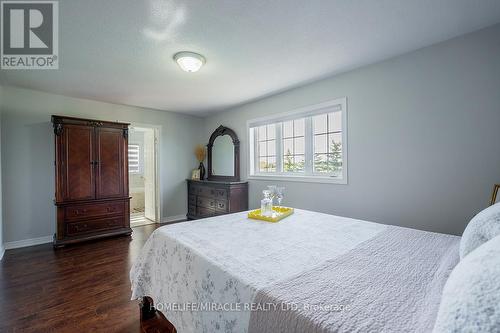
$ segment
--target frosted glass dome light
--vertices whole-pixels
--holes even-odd
[[[185,52],[179,52],[174,55],[174,59],[177,63],[181,69],[187,72],[197,72],[206,62],[205,58],[201,55],[196,53],[183,51]]]

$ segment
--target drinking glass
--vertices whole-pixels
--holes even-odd
[[[268,187],[267,185],[269,192],[270,190],[270,196],[273,206],[274,204],[274,200],[276,197],[276,187],[278,186],[274,185],[269,185]]]
[[[278,202],[278,207],[281,208],[281,204],[284,196],[284,193],[285,187],[276,187],[276,195]]]

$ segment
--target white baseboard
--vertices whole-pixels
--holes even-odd
[[[35,238],[16,241],[8,242],[4,245],[6,250],[11,249],[26,247],[36,245],[42,244],[49,243],[53,241],[53,236],[51,235],[52,236],[47,236]]]
[[[4,248],[3,244],[0,244],[0,260],[2,260],[5,252],[5,248]]]
[[[186,215],[177,215],[175,216],[171,216],[162,218],[161,222],[162,224],[169,223],[177,222],[187,220]]]

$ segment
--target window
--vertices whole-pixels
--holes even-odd
[[[282,128],[283,166],[283,172],[305,172],[305,118],[298,118],[300,119],[291,120],[281,123]]]
[[[302,181],[340,183],[344,185],[347,181],[346,118],[346,97],[274,116],[248,121],[249,145],[250,156],[249,161],[250,179],[280,179]]]
[[[274,123],[269,125],[260,126],[256,129],[257,135],[257,139],[258,172],[276,172],[276,132]]]
[[[341,176],[342,170],[342,115],[341,111],[337,111],[329,113],[317,115],[312,117],[314,144],[313,151],[314,155],[313,164],[313,168],[315,173],[331,174],[337,177]]]
[[[128,155],[129,173],[132,174],[139,174],[141,171],[140,150],[140,146],[137,144],[129,144],[128,147]]]

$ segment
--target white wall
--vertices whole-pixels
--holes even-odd
[[[161,125],[160,169],[161,185],[160,183],[162,215],[164,218],[186,214],[186,188],[185,179],[189,177],[191,170],[198,165],[192,152],[195,145],[204,141],[201,136],[203,120],[200,118],[168,112],[152,110],[67,97],[35,91],[4,86],[3,90],[1,124],[1,143],[3,192],[9,194],[4,196],[4,242],[10,242],[52,235],[55,229],[54,186],[54,140],[50,118],[52,114],[108,120],[115,120],[157,125]]]
[[[333,77],[248,104],[208,117],[205,124],[205,138],[222,123],[236,131],[241,141],[242,176],[247,177],[247,155],[246,120],[272,113],[278,113],[336,98],[346,96],[348,101],[348,148],[349,164],[347,185],[300,183],[285,182],[286,190],[284,203],[296,207],[390,224],[448,233],[461,234],[469,219],[487,205],[493,183],[500,181],[500,24],[490,28],[376,64]],[[261,190],[271,183],[267,181],[250,181],[250,208],[257,207],[261,196]]]

